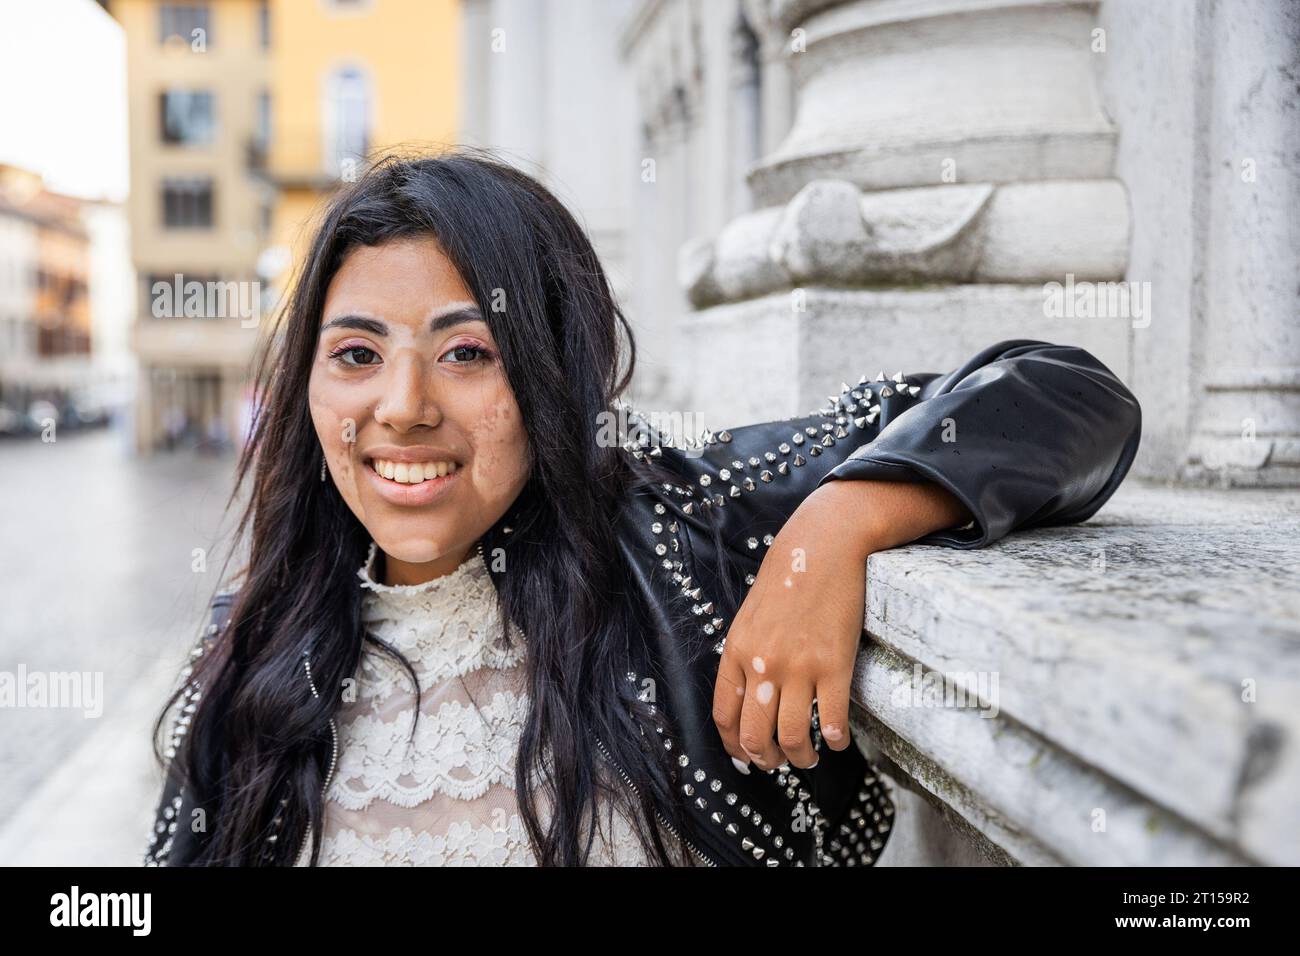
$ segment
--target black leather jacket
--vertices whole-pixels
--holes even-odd
[[[773,539],[799,504],[825,480],[934,481],[959,498],[975,518],[969,526],[928,535],[920,542],[958,548],[980,548],[1017,529],[1084,521],[1112,495],[1133,462],[1140,436],[1140,409],[1133,395],[1108,368],[1080,348],[1020,340],[992,345],[949,374],[922,373],[862,379],[808,415],[706,434],[703,445],[682,449],[641,439],[624,447],[636,457],[652,456],[677,478],[634,495],[617,530],[620,548],[655,618],[645,650],[629,649],[629,681],[654,680],[655,702],[675,732],[660,727],[661,744],[677,757],[677,778],[690,812],[689,845],[709,865],[873,865],[890,835],[895,807],[875,768],[855,745],[838,752],[823,745],[814,709],[813,740],[820,757],[816,768],[739,772],[723,748],[712,718],[713,684],[727,628]],[[188,796],[169,772],[145,858],[146,865],[183,865],[196,854],[202,834],[191,833]],[[223,626],[233,595],[221,594],[214,601],[213,618],[195,656]],[[482,538],[483,552],[509,547],[509,528],[501,521]],[[173,748],[183,736],[197,688],[191,686],[173,732]],[[726,560],[720,560],[704,512],[719,524]]]

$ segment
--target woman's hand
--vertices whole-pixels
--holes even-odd
[[[971,520],[964,506],[938,485],[836,479],[821,486],[806,498],[776,536],[745,599],[729,629],[715,687],[713,715],[726,750],[746,773],[750,762],[767,771],[787,761],[800,769],[815,766],[818,758],[811,739],[811,708],[816,698],[822,737],[835,751],[850,745],[848,722],[850,685],[864,619],[866,566],[868,555]]]

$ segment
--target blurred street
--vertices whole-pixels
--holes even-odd
[[[0,520],[7,546],[0,553],[0,596],[5,612],[0,625],[0,672],[102,672],[102,714],[95,719],[74,708],[4,708],[0,715],[0,860],[4,864],[28,862],[136,863],[162,778],[150,754],[149,724],[160,708],[199,629],[206,600],[221,569],[213,544],[233,475],[234,457],[202,456],[188,450],[150,458],[128,457],[121,434],[104,430],[61,433],[54,443],[25,438],[0,443]],[[208,554],[207,573],[193,572],[194,548]]]

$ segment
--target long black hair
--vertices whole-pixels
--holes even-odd
[[[668,477],[654,463],[596,436],[633,376],[635,340],[586,234],[565,207],[535,179],[483,150],[459,149],[438,155],[394,153],[380,159],[330,199],[284,305],[253,366],[260,404],[239,461],[228,510],[247,481],[252,486],[234,534],[247,550],[228,624],[193,669],[202,692],[177,754],[176,767],[208,811],[206,838],[194,863],[209,865],[293,865],[310,826],[313,836],[310,863],[320,859],[322,791],[331,750],[330,722],[341,696],[328,691],[355,675],[365,643],[399,661],[416,683],[410,661],[363,629],[356,573],[371,539],[332,484],[318,482],[320,446],[308,408],[308,386],[327,286],[350,251],[403,238],[432,236],[456,267],[490,328],[530,440],[530,478],[505,517],[513,526],[508,571],[496,582],[501,620],[514,622],[526,635],[525,672],[530,705],[515,765],[517,802],[536,858],[540,865],[580,865],[588,860],[601,797],[616,799],[628,813],[649,860],[668,865],[671,853],[694,863],[683,842],[689,830],[669,753],[648,744],[668,719],[626,679],[628,647],[645,642],[649,615],[630,580],[612,528],[632,494]],[[594,730],[637,787],[606,786],[590,731]],[[668,806],[680,843],[666,836],[656,823],[655,801]],[[181,695],[178,690],[154,724],[156,753],[168,713]],[[545,824],[538,813],[536,788],[545,787],[552,810]],[[505,290],[508,312],[493,310],[494,290]],[[319,693],[314,695],[304,676],[304,655]]]

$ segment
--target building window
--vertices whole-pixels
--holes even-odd
[[[260,47],[264,50],[270,49],[271,43],[271,25],[269,4],[268,0],[260,0],[258,11],[258,19],[259,39]]]
[[[263,200],[260,205],[260,224],[261,234],[263,238],[269,236],[273,228],[274,216],[274,202],[271,200]]]
[[[252,135],[247,142],[247,163],[251,170],[265,170],[272,133],[271,97],[268,92],[262,91],[257,94],[255,105],[255,123]]]
[[[272,132],[271,97],[270,92],[262,91],[257,95],[256,112],[256,122],[255,141],[264,152],[270,145]]]
[[[210,92],[198,91],[168,90],[160,94],[161,139],[163,143],[186,145],[207,145],[213,142],[215,126],[214,96]]]
[[[188,46],[196,39],[195,31],[200,30],[205,45],[210,46],[213,40],[210,25],[209,5],[205,3],[164,3],[159,6],[160,44],[166,44],[176,36]]]
[[[167,178],[163,182],[163,225],[168,228],[210,228],[213,224],[213,183],[210,177],[178,178]]]
[[[324,101],[325,168],[332,175],[340,175],[348,164],[356,167],[369,149],[371,122],[371,95],[370,82],[364,70],[353,65],[334,70],[327,78]]]

